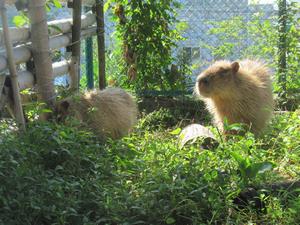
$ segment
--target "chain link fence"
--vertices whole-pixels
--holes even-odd
[[[250,21],[255,15],[259,13],[262,15],[261,19],[275,21],[277,14],[277,6],[274,1],[262,2],[251,3],[247,0],[181,0],[182,7],[178,12],[178,21],[186,23],[186,28],[181,35],[186,39],[178,43],[178,50],[184,50],[189,62],[196,65],[192,73],[197,74],[201,69],[204,66],[215,59],[210,50],[204,46],[206,45],[213,46],[219,45],[220,39],[215,35],[208,32],[214,27],[213,23],[224,21],[230,19],[236,19],[241,18],[245,23]],[[243,45],[235,54],[231,56],[233,60],[242,56],[239,53],[241,50],[251,44],[251,37],[244,40]]]
[[[220,39],[215,35],[208,32],[214,27],[214,23],[236,18],[240,17],[246,22],[251,20],[256,13],[262,13],[262,20],[270,20],[276,22],[278,11],[276,0],[225,0],[179,0],[182,6],[178,10],[178,14],[177,18],[179,22],[184,23],[186,28],[182,33],[184,40],[179,42],[176,49],[174,49],[174,53],[183,52],[187,62],[194,66],[193,67],[192,71],[195,76],[208,64],[215,59],[210,49],[206,47],[207,45],[212,46],[220,45]],[[111,20],[109,13],[112,13],[107,11],[105,21],[106,47],[108,54],[116,48],[115,37],[114,38],[115,24]],[[56,10],[51,10],[49,17],[50,20],[62,18],[71,17],[71,13],[70,10],[64,7],[64,9]],[[241,50],[251,44],[250,34],[248,39],[243,40],[243,46],[233,55],[231,55],[232,59],[236,59],[240,57]],[[85,59],[83,54],[82,57],[82,74],[85,74],[85,67],[84,69]],[[15,9],[8,10],[12,15],[16,14]],[[94,40],[94,51],[96,48],[96,40]],[[82,51],[84,48],[84,43],[82,43]]]

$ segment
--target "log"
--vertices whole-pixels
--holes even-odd
[[[48,25],[49,37],[54,36],[63,33],[63,34],[71,32],[72,24],[72,20],[73,19],[69,18],[68,19],[64,19],[52,21],[47,23]],[[15,27],[13,27],[9,29],[11,36],[11,40],[13,44],[22,43],[28,42],[30,37],[30,32],[28,27],[23,27],[19,28]],[[91,12],[87,12],[87,13],[81,16],[81,28],[84,29],[94,24],[96,21],[95,15]],[[0,46],[4,45],[3,38],[3,31],[0,31]]]
[[[18,74],[18,79],[20,90],[23,90],[28,88],[32,88],[35,84],[34,76],[31,72],[27,71],[19,71]],[[61,62],[56,62],[52,64],[53,74],[53,80],[56,76],[57,77],[64,75],[68,73],[70,68],[70,61],[59,61]]]
[[[32,56],[31,53],[31,49],[30,51],[31,45],[29,44],[27,45],[22,45],[14,48],[13,52],[15,57],[15,63],[18,64],[27,62]],[[67,34],[60,35],[50,38],[49,42],[50,48],[50,50],[55,50],[64,47],[68,46],[71,42],[71,33]],[[0,72],[7,69],[7,59],[6,54],[4,51],[0,52]],[[92,36],[96,34],[96,27],[89,27],[81,32],[81,38],[84,38]]]
[[[34,76],[31,72],[27,71],[19,71],[17,77],[18,75],[19,90],[21,91],[25,89],[34,87],[35,81]],[[52,64],[53,72],[53,77],[56,77],[67,74],[69,70],[70,66],[70,62],[68,61],[62,61]],[[8,95],[9,90],[8,88],[10,87],[4,87],[6,91],[4,93],[2,97],[0,94],[0,111],[2,111],[5,105],[8,104],[8,108],[7,108],[10,112],[10,113],[13,117],[12,103]],[[29,102],[27,100],[32,101],[31,99],[26,97],[28,95],[21,95],[22,103],[23,105]],[[7,75],[8,76],[10,75],[8,74],[1,74],[0,77],[0,81],[2,80],[4,81]],[[5,83],[3,82],[2,86]],[[1,82],[0,85],[1,87]]]
[[[93,6],[95,4],[95,0],[82,0],[82,4],[88,6]],[[3,0],[6,2],[4,3],[9,5],[16,4],[14,3],[18,0]],[[59,0],[59,2],[63,3],[68,2],[68,0]]]
[[[11,27],[10,26],[9,31],[11,35],[11,40],[12,44],[14,44],[18,42],[24,41],[24,42],[29,39],[29,33],[30,35],[29,28],[27,27],[21,27],[19,28],[15,27]],[[3,30],[1,30],[0,33],[0,46],[3,46],[4,44]]]

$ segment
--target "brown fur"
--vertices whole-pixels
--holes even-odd
[[[236,123],[244,123],[250,126],[251,130],[256,134],[260,133],[265,127],[272,114],[273,108],[272,84],[269,69],[260,61],[244,60],[239,62],[219,61],[216,62],[198,76],[196,84],[196,92],[205,102],[209,111],[211,112],[214,117],[214,121],[220,130],[224,132],[224,126],[223,122],[225,117],[227,118],[229,124]]]
[[[62,119],[69,115],[84,123],[96,133],[100,138],[105,139],[109,137],[113,139],[119,139],[128,133],[137,122],[137,115],[138,113],[137,106],[130,94],[119,88],[108,88],[102,91],[96,90],[86,92],[82,94],[77,94],[60,101],[56,105],[56,109],[58,116]]]

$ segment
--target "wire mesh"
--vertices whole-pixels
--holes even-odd
[[[252,3],[247,0],[181,0],[182,7],[178,12],[178,21],[187,23],[187,29],[183,31],[182,36],[186,39],[178,43],[178,50],[183,49],[188,52],[188,57],[191,63],[199,63],[198,67],[196,66],[193,72],[197,74],[202,67],[214,60],[214,57],[209,49],[204,47],[204,45],[216,46],[220,44],[217,35],[210,34],[209,30],[214,27],[213,23],[223,21],[240,17],[246,22],[251,20],[255,14],[259,13],[264,16],[260,17],[264,20],[274,20],[277,14],[277,9],[275,1],[260,1],[256,1],[256,3]],[[251,39],[247,38],[241,48],[247,47],[247,45],[251,44]],[[233,58],[238,58],[241,56],[237,53],[231,56]]]
[[[276,0],[256,0],[254,4],[252,0],[179,0],[182,6],[178,11],[177,21],[186,23],[186,28],[182,34],[184,40],[179,42],[174,52],[185,51],[190,64],[194,64],[193,71],[194,75],[198,74],[201,69],[215,59],[211,52],[212,51],[204,46],[207,45],[214,46],[220,44],[217,35],[210,34],[209,30],[215,26],[211,23],[218,22],[230,19],[240,17],[246,22],[251,20],[256,13],[263,13],[263,19],[273,20],[277,18],[277,7]],[[105,38],[106,50],[108,54],[116,49],[115,36],[114,38],[115,24],[112,22],[108,11],[105,17]],[[49,14],[49,20],[53,19],[70,17],[71,13],[70,10],[65,7],[62,9],[51,10]],[[247,45],[251,44],[251,39],[249,36],[240,48],[248,47]],[[235,59],[240,57],[239,52],[237,52],[230,58]],[[12,15],[16,14],[15,10],[12,6],[9,11]],[[83,68],[85,63],[84,55],[82,55]],[[82,68],[84,74],[86,69]]]

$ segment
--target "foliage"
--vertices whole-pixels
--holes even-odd
[[[286,107],[295,109],[299,105],[300,71],[299,59],[300,55],[299,48],[299,40],[300,36],[299,21],[297,14],[300,8],[300,5],[296,3],[292,3],[288,5],[287,16],[288,29],[286,33],[287,44],[286,48],[287,54],[287,69],[285,74],[279,74],[278,62],[279,58],[278,40],[279,38],[278,18],[275,16],[268,18],[262,13],[254,14],[250,20],[240,17],[233,17],[224,21],[211,23],[214,27],[210,29],[209,34],[217,37],[216,45],[210,45],[206,43],[202,43],[204,47],[210,50],[215,59],[228,59],[235,60],[238,58],[258,58],[268,62],[268,63],[275,71],[276,78],[274,84],[274,89],[278,96],[283,98],[278,99],[278,101],[281,105],[285,105]],[[280,83],[280,76],[286,76],[286,81],[284,84]]]
[[[240,165],[232,156],[232,152],[240,155],[245,159],[249,158],[252,164],[269,161],[275,164],[275,170],[257,174],[248,181],[253,184],[278,181],[288,176],[292,179],[299,179],[300,149],[299,125],[300,121],[299,111],[295,112],[276,116],[266,135],[257,139],[249,132],[245,138],[238,136],[220,144],[214,151],[201,149],[195,144],[179,149],[176,132],[147,129],[145,122],[142,128],[138,126],[133,134],[118,141],[110,141],[103,145],[89,132],[72,127],[68,127],[51,123],[32,123],[25,134],[16,134],[13,125],[2,121],[0,128],[0,178],[1,182],[0,193],[0,224],[7,224],[181,224],[205,224],[228,223],[233,224],[258,223],[283,224],[287,222],[291,224],[299,224],[299,192],[293,192],[298,198],[292,197],[287,191],[263,197],[266,204],[266,213],[260,214],[250,207],[244,211],[237,210],[232,201],[245,186],[244,181],[240,178]],[[169,117],[160,112],[159,117]]]
[[[231,154],[234,160],[238,163],[239,167],[239,172],[240,170],[241,177],[245,183],[246,184],[252,179],[256,177],[259,173],[263,173],[273,168],[273,164],[269,162],[261,162],[255,163],[251,162],[250,156],[245,158],[241,155],[235,152],[232,152]]]
[[[29,19],[25,13],[24,12],[20,12],[19,15],[14,16],[13,21],[14,24],[18,27],[22,27],[29,24]]]
[[[116,36],[114,32],[109,38],[110,45],[107,48],[105,53],[106,67],[106,77],[108,86],[116,86],[125,88],[129,88],[128,79],[125,68],[125,64],[123,58],[122,49],[122,45],[121,41]],[[98,69],[99,65],[98,60],[97,41],[95,36],[93,39],[93,64],[94,78],[93,76],[95,87],[99,83]],[[86,69],[85,64],[81,64],[82,75],[80,81],[80,87],[84,89],[87,87]],[[84,55],[85,53],[84,43],[81,45]]]
[[[299,17],[300,3],[292,2],[288,7],[287,12],[288,10],[287,18],[288,30],[286,34],[286,39],[287,47],[286,45],[287,57],[287,69],[284,74],[286,82],[282,85],[278,85],[274,88],[285,97],[281,99],[281,103],[286,106],[293,109],[297,108],[297,105],[300,105],[300,95],[299,91],[300,85],[300,48],[299,44],[300,36],[300,21]],[[290,104],[293,107],[289,107]]]
[[[27,15],[27,11],[23,9],[27,8],[29,2],[21,0],[17,0],[15,4],[17,9],[20,10],[18,15],[14,16],[13,21],[14,24],[18,27],[22,27],[30,24],[30,21]],[[46,3],[46,10],[49,12],[51,9],[51,7],[60,8],[62,7],[61,3],[57,0],[47,0]]]
[[[123,58],[122,53],[121,41],[113,34],[110,38],[109,40],[110,44],[107,48],[105,58],[106,56],[106,73],[107,85],[110,86],[120,86],[125,88],[128,87],[128,79],[126,73],[124,69],[124,62]],[[99,65],[98,60],[97,43],[96,38],[93,38],[93,63],[94,79],[94,83],[98,85],[99,78],[98,73],[98,69]],[[86,88],[87,84],[86,75],[86,70],[85,65],[82,65],[82,68],[83,74],[80,80],[80,83],[82,88]]]
[[[130,86],[136,89],[170,89],[175,88],[179,89],[184,87],[185,79],[185,73],[187,69],[181,65],[171,65],[174,61],[172,54],[172,48],[175,47],[176,42],[181,39],[179,32],[174,28],[176,21],[176,10],[179,6],[176,0],[160,1],[152,1],[140,0],[136,1],[116,0],[110,0],[106,4],[111,4],[114,11],[113,18],[117,24],[116,29],[117,39],[122,41],[123,54],[124,62],[123,60],[124,71],[128,74],[130,82]]]
[[[174,126],[179,122],[176,115],[176,112],[171,111],[170,109],[162,108],[158,110],[145,115],[144,116],[141,120],[139,126],[141,127],[140,128],[153,130],[158,129],[164,129],[170,126]]]

